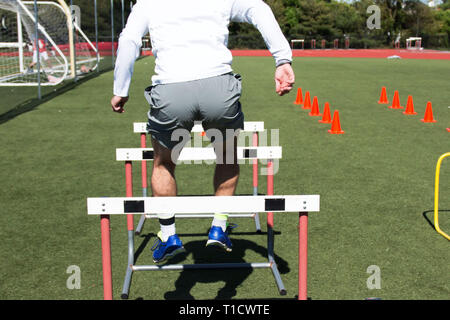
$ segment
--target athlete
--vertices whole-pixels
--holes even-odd
[[[38,49],[36,48],[36,44],[34,40],[32,42],[32,46],[33,54],[32,61],[29,65],[28,69],[31,71],[37,63],[37,55],[38,57],[37,51],[39,50],[39,55],[41,64],[43,62],[49,61],[49,57],[47,52],[46,45],[44,40],[40,38],[38,38]]]
[[[243,128],[244,117],[239,99],[241,95],[241,78],[232,71],[232,54],[227,47],[229,22],[243,22],[252,24],[258,29],[275,61],[275,92],[281,96],[292,90],[295,79],[291,65],[292,52],[269,6],[260,0],[138,0],[134,6],[119,40],[118,52],[114,75],[114,95],[110,103],[114,112],[123,113],[128,96],[135,60],[139,57],[143,35],[150,34],[153,54],[155,58],[155,73],[152,77],[152,85],[145,90],[145,96],[150,105],[147,130],[151,134],[154,156],[151,184],[153,196],[177,196],[177,187],[175,177],[176,159],[172,159],[172,151],[179,142],[173,134],[179,129],[191,130],[195,121],[201,121],[207,135],[211,128],[222,134],[214,136],[213,143],[218,159],[227,159],[231,156],[233,161],[217,161],[213,181],[216,196],[233,196],[240,176],[236,155],[237,138],[233,136],[227,139],[226,129],[238,130]],[[161,230],[158,234],[159,240],[153,248],[153,259],[155,263],[160,263],[185,250],[176,232],[174,214],[158,216]],[[229,252],[233,249],[227,231],[227,214],[215,213],[206,245],[219,247]]]

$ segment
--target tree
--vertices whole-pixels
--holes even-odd
[[[425,34],[437,33],[438,29],[432,9],[420,1],[418,0],[407,0],[405,4],[403,12],[405,17],[402,25],[403,29],[406,29],[411,35],[418,36]]]
[[[345,35],[352,38],[351,42],[353,47],[376,47],[390,45],[400,32],[403,37],[416,35],[431,38],[438,34],[446,39],[447,44],[450,31],[450,0],[443,0],[438,10],[431,9],[424,3],[418,0],[356,0],[349,3],[336,0],[265,0],[272,10],[285,36],[289,39],[299,38],[304,39],[308,43],[310,39],[324,39],[331,41],[336,38],[341,38]],[[231,23],[229,27],[230,32],[229,43],[229,48],[265,48],[264,41],[256,28],[249,24]],[[111,37],[111,25],[110,6],[111,0],[97,0],[98,6],[98,23],[100,39],[108,41]],[[94,19],[93,0],[73,0],[74,4],[80,6],[82,13],[82,29],[92,38],[94,34]],[[381,29],[368,29],[366,22],[369,15],[366,11],[369,6],[375,4],[381,9]],[[114,0],[114,13],[115,39],[119,34],[122,26],[121,15],[121,0]],[[125,0],[126,5],[125,18],[129,13],[129,6],[130,0]],[[70,0],[65,0],[68,4]]]

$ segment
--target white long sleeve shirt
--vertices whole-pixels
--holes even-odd
[[[232,55],[227,47],[228,39],[228,26],[231,21],[251,23],[258,29],[277,64],[284,60],[292,61],[292,54],[289,44],[283,34],[269,6],[261,0],[138,0],[133,8],[126,25],[119,38],[119,46],[114,75],[114,94],[118,96],[128,96],[129,89],[135,61],[139,56],[143,36],[149,32],[152,45],[152,52],[155,57],[155,74],[152,78],[153,85],[187,81],[206,78],[223,74],[231,71]]]

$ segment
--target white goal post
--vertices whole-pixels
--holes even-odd
[[[0,0],[0,86],[33,86],[38,84],[38,74],[41,75],[41,85],[45,86],[58,84],[67,79],[95,70],[97,66],[97,49],[73,19],[70,10],[64,0],[50,1],[37,1],[38,9],[38,39],[35,39],[35,28],[34,1],[8,0]],[[36,70],[38,51],[41,68]]]

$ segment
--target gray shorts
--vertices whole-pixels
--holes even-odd
[[[202,121],[204,130],[217,129],[222,132],[224,139],[226,138],[226,129],[243,129],[244,117],[239,100],[241,95],[242,88],[240,75],[229,73],[220,76],[185,82],[155,85],[145,89],[145,96],[150,105],[148,116],[147,132],[162,145],[167,148],[172,149],[182,140],[173,138],[176,140],[172,142],[172,133],[177,129],[187,129],[190,133],[195,121]]]

